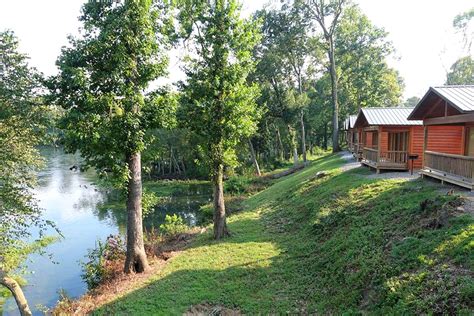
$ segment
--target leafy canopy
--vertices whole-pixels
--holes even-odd
[[[259,115],[256,109],[255,101],[259,93],[258,85],[247,83],[247,77],[254,69],[254,62],[252,58],[252,50],[260,38],[257,23],[240,18],[240,4],[234,0],[218,0],[209,2],[181,1],[182,9],[179,16],[183,26],[182,32],[188,39],[195,43],[196,51],[191,53],[185,68],[187,76],[187,81],[181,84],[183,109],[181,113],[184,124],[205,140],[206,145],[202,148],[208,156],[212,164],[230,163],[235,160],[235,147],[241,138],[250,136],[255,130]]]
[[[447,79],[446,84],[449,85],[461,85],[474,84],[474,61],[470,55],[465,57],[461,58],[454,63],[451,67],[450,71],[447,75]]]
[[[145,93],[150,83],[165,74],[168,63],[165,50],[168,45],[168,38],[165,31],[169,26],[165,8],[161,2],[154,2],[147,0],[139,0],[120,3],[105,1],[91,1],[85,4],[80,18],[84,26],[80,38],[70,38],[70,46],[63,49],[57,63],[61,73],[49,82],[55,101],[68,110],[61,124],[65,131],[65,146],[70,151],[80,150],[87,166],[93,166],[103,172],[111,171],[117,178],[119,183],[126,183],[128,174],[125,162],[125,154],[143,151],[147,143],[146,129],[167,125],[167,103],[153,96],[146,98]]]
[[[44,134],[45,128],[43,117],[45,107],[41,105],[40,93],[41,89],[41,75],[33,68],[29,67],[26,56],[18,52],[18,41],[12,31],[0,32],[0,170],[0,274],[12,272],[21,265],[29,253],[39,251],[52,240],[43,235],[54,224],[41,218],[41,211],[33,197],[31,191],[36,182],[35,172],[41,167],[43,162],[35,147],[39,144]],[[32,227],[38,228],[39,236],[34,235]]]

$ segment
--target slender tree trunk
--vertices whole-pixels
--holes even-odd
[[[143,272],[149,269],[149,267],[145,251],[143,237],[142,208],[142,191],[141,168],[141,154],[139,153],[127,154],[127,159],[129,171],[129,177],[127,191],[127,210],[128,214],[127,229],[127,250],[124,271],[128,273],[138,272],[139,273]]]
[[[327,39],[329,43],[329,52],[328,52],[330,63],[330,70],[331,82],[333,105],[333,133],[332,138],[333,148],[333,152],[340,152],[339,141],[339,135],[338,116],[339,108],[338,104],[337,89],[337,75],[336,70],[334,46],[333,37],[329,36]]]
[[[298,164],[298,154],[296,144],[293,147],[293,156],[294,166],[296,167]]]
[[[304,121],[304,112],[305,111],[301,110],[300,120],[301,124],[302,150],[302,154],[304,163],[308,162],[307,161],[306,144],[306,142],[305,126]]]
[[[169,174],[172,174],[173,173],[173,169],[171,168],[173,168],[172,155],[172,147],[170,147],[170,151],[169,164]]]
[[[279,158],[280,160],[284,160],[284,148],[281,137],[280,131],[278,127],[276,127],[276,131],[278,144],[279,148]]]
[[[21,315],[24,316],[30,316],[33,314],[32,313],[28,305],[28,303],[20,286],[14,279],[4,275],[0,272],[0,284],[6,287],[12,294],[16,302]]]
[[[174,166],[175,164],[175,170],[179,173],[177,174],[181,174],[181,170],[177,160],[174,154],[173,148],[171,148],[171,156],[173,160]]]
[[[293,128],[289,125],[288,124],[288,129],[291,139],[291,143],[293,152],[293,156],[294,166],[295,168],[298,164],[298,158],[297,145],[295,132]]]
[[[223,164],[218,164],[213,177],[214,195],[214,216],[213,220],[214,224],[214,238],[218,240],[225,237],[229,235],[227,228],[226,221],[226,214],[224,198],[223,179],[223,175],[224,171]]]
[[[328,135],[327,130],[328,130],[327,126],[327,122],[324,126],[323,144],[323,149],[326,150],[328,149]]]
[[[255,167],[256,175],[260,177],[261,175],[260,167],[259,166],[255,152],[254,147],[251,140],[250,139],[248,140],[251,156],[252,160]]]

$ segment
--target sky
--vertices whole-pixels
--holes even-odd
[[[455,16],[472,8],[474,4],[472,0],[452,0],[448,1],[434,0],[354,0],[375,25],[384,28],[389,34],[388,38],[394,45],[396,53],[389,61],[390,65],[399,71],[405,83],[404,97],[421,96],[432,86],[443,84],[450,66],[459,58],[466,55],[467,51],[462,46],[461,36],[453,31],[452,22]],[[30,64],[49,76],[57,72],[55,62],[62,46],[67,45],[67,34],[77,34],[77,30],[80,25],[77,20],[83,0],[0,0],[0,30],[10,29],[15,32],[20,41],[20,50],[30,56]],[[267,4],[269,0],[244,0],[244,14],[248,15]],[[170,77],[175,79],[180,77],[178,55],[171,57]]]

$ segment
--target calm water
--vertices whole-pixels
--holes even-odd
[[[34,272],[25,276],[28,283],[23,289],[34,314],[41,315],[40,306],[51,307],[55,305],[59,298],[58,291],[63,290],[71,297],[79,297],[87,290],[86,286],[80,277],[81,271],[79,261],[84,259],[88,249],[93,248],[98,239],[103,240],[111,234],[123,233],[125,229],[125,210],[115,207],[109,209],[108,203],[112,198],[104,191],[100,189],[93,183],[97,180],[93,172],[72,172],[69,168],[80,163],[80,157],[76,155],[68,155],[59,150],[43,148],[42,152],[47,161],[47,166],[38,174],[39,182],[35,195],[44,211],[44,218],[54,221],[64,236],[62,240],[48,247],[48,252],[53,255],[52,259],[36,255],[31,256],[28,265],[28,270]],[[195,224],[196,218],[195,213],[199,207],[209,201],[211,193],[207,185],[190,185],[178,191],[173,192],[172,196],[162,201],[148,217],[145,222],[146,227],[159,227],[166,214],[180,214],[190,225]],[[14,300],[10,297],[3,306],[3,315],[18,315]]]

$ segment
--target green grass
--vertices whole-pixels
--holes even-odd
[[[149,191],[153,193],[159,197],[166,197],[168,196],[185,194],[190,188],[198,186],[206,187],[210,185],[209,181],[199,180],[178,180],[166,181],[160,180],[162,181],[145,181],[143,185],[144,189]]]
[[[96,311],[97,314],[176,314],[182,314],[193,305],[207,303],[238,309],[247,314],[317,313],[332,314],[348,314],[369,313],[379,314],[448,313],[469,313],[473,311],[474,291],[474,218],[468,214],[451,216],[448,222],[435,227],[442,213],[456,202],[454,197],[439,196],[438,186],[428,181],[375,180],[364,177],[370,172],[361,168],[343,172],[339,169],[343,162],[336,156],[327,156],[314,161],[311,166],[298,173],[278,181],[270,187],[244,201],[245,211],[230,216],[228,224],[233,236],[220,242],[212,241],[209,233],[201,235],[184,251],[169,261],[162,271],[152,277],[145,287],[123,295],[110,304]],[[320,170],[326,170],[330,175],[319,180],[313,176]],[[430,198],[436,202],[423,210],[419,203]]]

